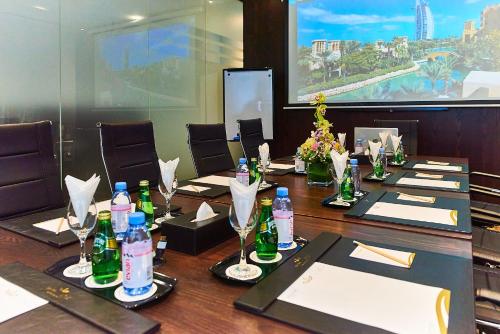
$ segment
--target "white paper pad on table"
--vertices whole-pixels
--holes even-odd
[[[207,190],[208,190],[212,189],[208,187],[205,187],[197,185],[188,185],[181,187],[177,188],[178,190],[182,190],[192,192],[200,193]]]
[[[104,200],[106,201],[101,201],[96,203],[97,210],[98,212],[100,211],[107,210],[111,210],[111,200]]]
[[[411,264],[415,255],[415,253],[394,250],[385,248],[377,247],[369,245],[369,247],[373,248],[383,253],[387,254],[400,260],[404,262],[409,264],[406,266],[396,261],[365,248],[357,246],[350,255],[350,257],[381,263],[400,267],[407,268],[411,267]]]
[[[208,176],[207,176],[191,180],[191,182],[198,183],[212,184],[216,185],[225,186],[229,186],[229,181],[231,177],[220,176],[214,175],[210,175]]]
[[[462,167],[460,166],[446,166],[442,165],[422,164],[416,164],[412,167],[415,169],[423,169],[434,170],[453,171],[462,171]]]
[[[376,202],[365,214],[394,218],[425,222],[448,225],[457,225],[458,218],[458,214],[457,210],[425,207],[383,202]]]
[[[43,299],[16,285],[0,277],[0,323],[37,308],[48,303],[48,301]]]
[[[268,168],[272,169],[285,170],[290,169],[295,167],[294,165],[286,164],[271,163]]]
[[[419,173],[415,173],[415,177],[423,178],[438,179],[443,179],[444,175],[433,174]]]
[[[460,182],[454,181],[434,180],[426,179],[408,178],[404,177],[399,179],[395,184],[411,185],[415,186],[434,187],[453,189],[459,189],[460,187]]]
[[[439,162],[435,161],[427,160],[427,164],[434,165],[436,165],[447,166],[451,164],[448,162]]]
[[[435,197],[426,196],[414,195],[402,193],[399,193],[398,197],[396,198],[399,200],[410,201],[426,203],[435,203],[436,199]]]
[[[32,225],[38,228],[46,230],[50,232],[57,233],[58,231],[59,225],[60,227],[59,232],[63,232],[69,230],[70,230],[68,223],[67,225],[67,220],[62,217],[58,217],[60,218],[57,218],[38,223]],[[61,225],[61,219],[64,219],[64,221]]]
[[[446,334],[449,316],[444,303],[450,300],[450,290],[390,278],[316,262],[279,296],[279,300],[338,317],[396,333],[419,334],[427,333]],[[440,330],[440,323],[444,330]]]

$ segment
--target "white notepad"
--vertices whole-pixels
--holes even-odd
[[[212,175],[208,175],[210,176],[207,176],[191,180],[191,182],[198,183],[211,184],[223,186],[229,186],[229,181],[231,178],[229,177]]]
[[[365,214],[394,218],[426,222],[447,225],[457,225],[458,217],[458,212],[455,210],[407,205],[383,202],[376,202]]]
[[[270,169],[274,169],[283,170],[290,169],[295,167],[295,165],[285,164],[271,163],[269,166]]]
[[[451,171],[455,171],[459,172],[462,171],[462,167],[460,166],[439,165],[426,164],[416,164],[412,167],[415,169],[421,169],[436,170]]]
[[[418,334],[441,334],[447,332],[448,320],[449,316],[445,304],[450,301],[451,294],[449,290],[395,279],[329,265],[317,262],[308,269],[290,286],[277,298],[279,300],[359,323],[397,333]]]
[[[0,323],[37,308],[48,303],[48,301],[43,299],[20,287],[0,277]]]
[[[419,173],[415,173],[415,177],[423,178],[438,179],[443,179],[444,175],[433,174]]]
[[[178,190],[182,190],[191,192],[200,193],[207,190],[208,190],[212,189],[208,187],[205,187],[197,185],[193,186],[194,185],[185,185],[187,186],[179,187]]]
[[[399,179],[396,183],[397,184],[410,185],[416,186],[431,187],[435,187],[453,189],[459,189],[460,187],[460,182],[454,181],[434,180],[428,179],[424,179],[410,178],[404,177]]]
[[[38,223],[32,225],[38,228],[46,230],[53,233],[57,233],[60,224],[60,226],[59,233],[70,230],[69,226],[66,219],[62,217],[58,217],[60,218],[57,218]],[[61,219],[64,219],[63,223],[61,225]]]
[[[411,266],[411,262],[413,261],[414,253],[401,251],[378,247],[373,246],[369,245],[371,247],[382,252],[398,259],[409,264],[405,265],[377,253],[364,248],[360,246],[357,246],[350,255],[350,257],[386,264],[400,267],[407,268]]]
[[[401,193],[400,192],[397,198],[398,200],[409,201],[427,203],[435,203],[436,199],[435,197],[427,196],[416,195]]]

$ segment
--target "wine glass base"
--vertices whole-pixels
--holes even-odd
[[[343,200],[340,200],[336,199],[328,204],[333,205],[349,207],[352,205],[348,202]]]
[[[262,271],[259,267],[255,265],[249,264],[243,267],[239,264],[235,264],[227,268],[225,272],[226,276],[239,280],[248,280],[257,278],[262,275]]]
[[[90,262],[89,262],[84,265],[84,270],[82,271],[80,266],[78,263],[70,266],[64,269],[63,274],[65,277],[76,278],[84,278],[90,275],[92,275],[92,266]]]

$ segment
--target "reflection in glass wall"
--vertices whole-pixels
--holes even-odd
[[[222,122],[222,68],[241,67],[243,63],[242,47],[242,3],[237,0],[105,0],[64,1],[60,0],[0,0],[0,26],[3,41],[0,45],[0,123],[25,122],[46,119],[53,120],[56,151],[61,153],[62,173],[85,178],[94,172],[105,175],[100,155],[97,122],[123,122],[149,119],[154,123],[157,149],[161,158],[170,159],[180,156],[179,177],[186,178],[195,175],[187,143],[185,123]],[[107,182],[101,182],[100,193],[108,195]],[[236,146],[235,158],[242,153]]]

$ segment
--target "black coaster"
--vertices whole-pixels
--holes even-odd
[[[323,199],[321,203],[323,206],[327,207],[345,209],[349,209],[356,205],[363,198],[370,193],[366,191],[361,191],[363,195],[359,196],[355,196],[353,200],[348,202],[346,201],[342,204],[336,202],[335,200],[338,194],[339,193],[336,193]]]
[[[374,175],[373,172],[363,177],[364,182],[365,181],[372,182],[383,182],[393,173],[387,173],[385,177],[379,178]]]
[[[79,259],[79,256],[72,256],[59,261],[44,271],[46,273],[65,282],[89,292],[121,306],[127,309],[134,309],[154,303],[166,297],[174,288],[177,282],[177,278],[172,278],[163,274],[155,272],[153,274],[153,281],[158,287],[154,295],[146,299],[132,302],[124,302],[120,301],[114,297],[114,292],[121,284],[113,287],[96,289],[88,288],[84,283],[86,278],[70,278],[63,275],[64,269],[70,265],[78,263]]]
[[[308,240],[305,239],[298,236],[294,236],[294,240],[297,245],[295,248],[288,250],[280,250],[277,252],[281,253],[282,257],[280,261],[273,263],[258,263],[251,260],[250,255],[255,249],[255,244],[253,243],[246,247],[247,263],[255,265],[261,268],[263,274],[257,278],[248,280],[240,280],[227,276],[225,272],[227,268],[235,264],[239,263],[240,257],[240,250],[210,267],[209,269],[215,276],[228,281],[252,285],[257,283],[267,276],[290,258],[308,244]]]

